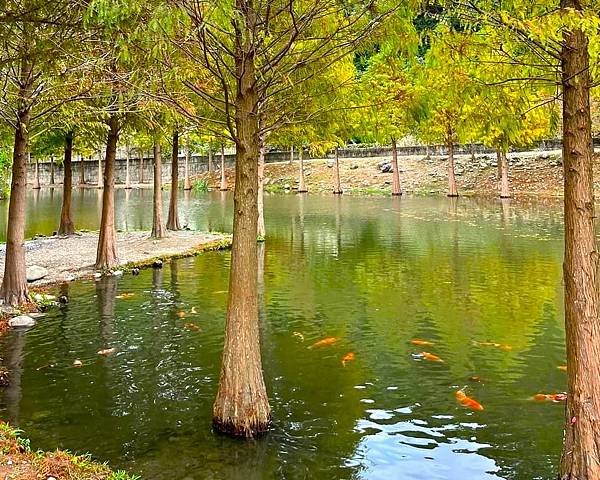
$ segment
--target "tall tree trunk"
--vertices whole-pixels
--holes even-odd
[[[172,141],[171,177],[171,187],[168,217],[166,228],[173,231],[181,229],[178,217],[178,194],[179,172],[179,165],[178,161],[179,151],[179,134],[176,129],[173,134]]]
[[[99,189],[104,188],[104,178],[102,166],[102,152],[98,150],[98,177],[97,188]]]
[[[227,191],[228,189],[226,176],[225,171],[225,159],[224,146],[225,145],[221,144],[221,166],[220,171],[221,175],[220,188],[221,191]]]
[[[293,162],[294,160],[294,148],[293,144],[290,148],[290,153],[289,162],[290,166]]]
[[[139,150],[139,162],[140,160],[139,167],[139,181],[140,185],[144,184],[145,180],[144,175],[144,151],[141,147]]]
[[[501,154],[501,170],[500,193],[500,198],[510,198],[511,194],[510,193],[509,179],[508,172],[509,169],[506,152],[504,150]]]
[[[63,193],[62,206],[61,210],[60,223],[58,231],[58,235],[70,235],[75,232],[74,225],[72,218],[71,211],[72,183],[72,160],[73,138],[74,134],[71,130],[65,136],[64,158],[63,162],[64,168]]]
[[[120,131],[120,126],[117,116],[114,112],[109,119],[109,131],[107,137],[104,176],[104,189],[102,193],[102,211],[99,238],[95,268],[100,270],[113,268],[118,262],[116,244],[116,236],[114,202],[114,186],[115,182],[114,175],[117,145]]]
[[[39,163],[39,159],[37,155],[36,155],[35,159],[34,180],[33,189],[37,190],[41,188],[40,182]],[[28,151],[28,155],[30,156],[30,154]]]
[[[126,174],[125,185],[125,189],[131,189],[130,165],[130,149],[129,145],[126,145]]]
[[[497,164],[497,175],[498,185],[500,186],[501,181],[502,177],[502,153],[500,148],[498,148],[497,150],[496,148]]]
[[[21,62],[19,97],[19,108],[17,112],[17,125],[15,129],[12,172],[11,191],[9,205],[6,239],[5,267],[3,281],[0,290],[0,297],[7,305],[16,306],[29,300],[26,273],[24,242],[26,206],[28,143],[28,135],[31,116],[32,72],[33,68],[28,58],[24,57]]]
[[[336,194],[342,194],[343,192],[341,188],[339,168],[339,151],[337,145],[335,148],[334,175],[334,188],[333,193]]]
[[[209,147],[208,154],[208,171],[210,175],[213,171],[213,152],[211,147]]]
[[[270,424],[271,414],[262,369],[259,336],[257,274],[258,268],[257,229],[258,211],[257,207],[259,139],[258,112],[258,95],[256,89],[255,54],[252,35],[246,35],[235,42],[236,71],[238,80],[236,99],[236,149],[233,236],[225,342],[218,390],[213,409],[213,424],[216,429],[235,436],[252,437],[265,432]],[[236,0],[236,10],[251,23],[256,24],[256,16],[251,5],[244,0]],[[255,31],[252,24],[250,30]]]
[[[564,217],[565,247],[563,271],[565,290],[564,302],[568,377],[568,392],[564,441],[560,467],[560,479],[565,480],[595,480],[600,478],[600,330],[598,286],[598,254],[595,236],[592,161],[593,152],[591,134],[589,53],[587,36],[579,29],[563,32],[564,43],[562,53],[564,187]],[[561,0],[561,8],[582,9],[579,0]]]
[[[448,143],[448,197],[458,197],[458,193],[455,174],[454,153],[454,144],[451,139]]]
[[[307,188],[305,184],[304,168],[303,155],[303,148],[302,146],[298,149],[299,169],[299,180],[298,193],[306,193],[308,192]]]
[[[257,203],[258,213],[257,234],[258,238],[263,239],[266,237],[266,232],[264,214],[264,179],[265,157],[265,144],[263,136],[260,137],[258,164],[258,192]]]
[[[400,181],[398,161],[397,143],[395,138],[392,138],[392,167],[393,171],[392,194],[394,196],[402,196],[402,191]]]
[[[55,183],[55,164],[54,157],[53,154],[50,158],[50,184],[52,187]]]
[[[470,144],[470,149],[471,161],[474,162],[475,162],[476,158],[475,152],[475,148],[474,144]]]
[[[162,158],[160,141],[155,138],[154,145],[154,163],[153,206],[153,225],[151,234],[151,238],[159,239],[165,237],[165,231],[162,213]]]
[[[191,190],[192,187],[190,177],[189,167],[190,159],[190,154],[191,156],[190,149],[189,138],[190,137],[186,136],[185,155],[185,168],[184,177],[185,175],[184,184],[184,190]]]
[[[85,185],[86,181],[85,176],[85,163],[84,156],[80,154],[79,156],[80,176],[80,185]]]

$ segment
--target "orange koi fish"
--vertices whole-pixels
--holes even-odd
[[[567,397],[567,394],[563,392],[564,393],[546,394],[539,393],[533,396],[533,400],[536,401],[550,401],[556,403],[566,401]]]
[[[181,318],[185,318],[186,315],[184,311],[179,311],[176,313],[177,317]]]
[[[197,324],[193,323],[187,323],[183,326],[186,328],[195,331],[200,331],[201,329]]]
[[[466,395],[463,390],[458,390],[455,392],[455,396],[458,402],[463,406],[471,409],[481,411],[485,408],[478,402],[472,398]]]
[[[349,362],[355,359],[355,353],[353,352],[348,352],[342,359],[342,365],[345,366],[347,362]]]
[[[191,312],[189,313],[193,314],[197,314],[196,308],[194,307],[192,307],[191,310]]]
[[[318,347],[334,345],[336,343],[340,340],[338,337],[327,337],[319,341],[308,347],[310,349]]]
[[[122,293],[124,294],[120,294],[115,297],[117,299],[126,299],[131,298],[135,296],[135,293]]]
[[[108,356],[116,352],[116,348],[108,348],[106,349],[102,349],[97,352],[98,355]]]
[[[559,365],[557,368],[562,371],[567,371],[567,365]]]
[[[420,356],[426,360],[434,362],[439,362],[444,363],[444,362],[439,356],[432,354],[428,352],[422,352],[421,351]]]
[[[481,377],[477,376],[473,376],[469,377],[469,380],[475,382],[481,382],[483,381]]]
[[[429,346],[433,345],[433,342],[421,339],[414,339],[410,341],[411,344],[419,346]]]

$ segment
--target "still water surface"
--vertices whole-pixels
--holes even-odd
[[[229,252],[215,252],[167,264],[163,270],[145,270],[137,277],[76,282],[60,287],[72,299],[66,308],[53,310],[28,332],[13,332],[0,340],[0,357],[13,371],[13,385],[0,394],[0,415],[23,428],[35,447],[83,452],[149,479],[404,479],[425,480],[552,479],[559,459],[563,405],[529,401],[536,392],[552,393],[565,390],[565,373],[557,368],[564,363],[561,272],[561,214],[558,205],[504,203],[471,199],[421,198],[362,198],[290,195],[266,197],[267,241],[261,252],[265,267],[260,272],[260,309],[264,367],[274,415],[274,427],[265,439],[249,442],[231,440],[211,432],[211,407],[218,379],[228,282]],[[181,217],[194,229],[231,230],[231,195],[218,192],[201,195],[190,194],[181,199]],[[150,228],[150,191],[119,191],[117,203],[118,228],[124,229]],[[29,196],[28,235],[56,230],[61,193],[42,190]],[[100,196],[92,189],[74,194],[76,223],[83,228],[97,228]],[[480,412],[466,410],[455,403],[454,390],[463,387],[486,407]],[[412,355],[425,349],[441,357],[445,363],[424,362]],[[328,336],[341,337],[337,345],[308,349],[311,343]],[[106,358],[96,355],[97,350],[114,346],[119,352]],[[473,343],[489,341],[512,346],[509,351]],[[433,346],[415,347],[409,342],[415,337],[430,340]],[[352,351],[356,358],[343,367],[341,358]],[[72,368],[74,358],[84,361],[84,368]]]

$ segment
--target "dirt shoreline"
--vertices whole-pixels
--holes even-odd
[[[562,156],[560,151],[513,152],[508,155],[510,188],[513,197],[560,198],[563,193],[563,173]],[[445,195],[447,191],[447,157],[438,155],[429,157],[413,156],[399,156],[400,180],[403,192],[412,195]],[[340,158],[340,180],[344,194],[357,195],[391,195],[392,172],[381,172],[380,165],[391,161],[391,156],[364,158]],[[495,154],[476,155],[474,160],[468,155],[456,155],[455,168],[459,195],[491,197],[499,197],[497,160]],[[280,193],[293,192],[297,189],[298,181],[299,161],[271,163],[265,164],[265,192]],[[306,185],[310,194],[329,194],[333,192],[334,171],[332,159],[315,159],[304,162]],[[196,175],[195,180],[204,180],[211,189],[219,189],[220,176],[218,171]],[[600,194],[600,169],[594,169],[594,190]],[[229,167],[226,171],[229,188],[233,188],[235,180],[234,169]],[[600,158],[596,154],[594,163]]]
[[[92,277],[95,272],[94,265],[99,232],[85,232],[70,236],[56,236],[39,238],[25,242],[26,256],[26,263],[28,267],[35,265],[48,269],[48,276],[28,284],[32,287],[38,287]],[[117,232],[117,250],[119,257],[119,265],[113,270],[126,270],[136,266],[146,266],[152,264],[155,259],[177,258],[195,255],[203,251],[228,248],[231,240],[229,235],[194,231],[185,231],[169,232],[167,237],[159,240],[151,239],[147,231]],[[0,249],[0,272],[4,271],[5,252],[6,244],[1,244]]]

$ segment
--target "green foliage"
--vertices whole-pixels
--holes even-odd
[[[209,191],[209,189],[208,184],[206,180],[199,180],[195,181],[192,187],[192,190],[197,193],[205,193]]]
[[[12,159],[11,152],[8,148],[0,148],[0,198],[5,198],[9,195],[10,189],[10,175],[12,163]]]

